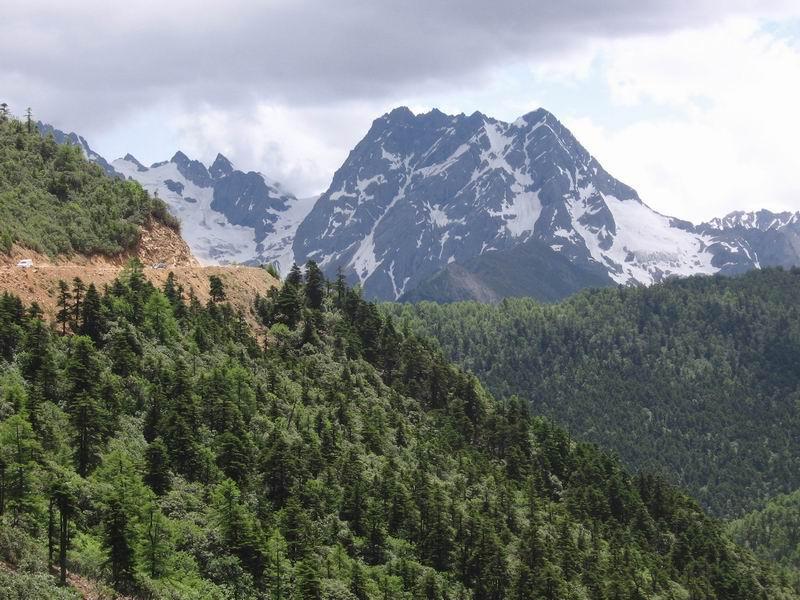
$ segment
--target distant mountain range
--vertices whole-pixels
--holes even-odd
[[[352,283],[360,283],[367,297],[382,300],[477,300],[493,302],[507,296],[530,296],[553,301],[588,286],[655,283],[671,276],[720,273],[735,274],[759,267],[800,264],[800,213],[738,212],[698,225],[663,215],[645,205],[634,189],[612,177],[552,114],[540,108],[508,124],[479,113],[451,116],[437,110],[417,115],[403,106],[377,119],[334,175],[330,188],[318,198],[299,199],[260,173],[238,171],[222,154],[208,167],[178,151],[171,160],[146,167],[130,155],[110,163],[93,151],[82,137],[41,126],[81,146],[88,157],[111,174],[134,179],[164,199],[183,224],[183,235],[199,259],[206,262],[276,263],[284,274],[293,262],[317,261],[330,277],[340,268]]]
[[[165,200],[174,214],[181,220],[183,235],[199,259],[206,263],[276,263],[282,272],[286,273],[294,261],[292,245],[297,227],[308,212],[316,198],[300,199],[282,189],[280,185],[260,173],[238,171],[227,158],[219,154],[209,168],[179,151],[170,160],[145,167],[130,154],[112,162],[113,168],[124,176],[138,181],[147,189]]]
[[[147,167],[130,154],[110,163],[92,149],[84,138],[74,133],[66,133],[40,122],[39,129],[46,134],[51,132],[59,143],[69,142],[79,145],[89,159],[96,163],[111,176],[134,179],[166,202],[174,215],[180,219],[183,236],[198,259],[205,264],[243,263],[248,264],[275,263],[285,274],[294,262],[291,248],[297,226],[311,208],[317,197],[300,199],[282,189],[281,185],[258,172],[237,170],[227,158],[220,154],[209,167],[179,151],[168,161],[159,162]]]

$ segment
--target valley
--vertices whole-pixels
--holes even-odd
[[[270,205],[274,187],[258,174],[237,172],[221,155],[210,168],[179,153],[168,163],[135,169],[143,183],[123,177],[134,158],[102,164],[80,136],[65,136],[66,146],[12,121],[0,124],[0,186],[4,249],[0,266],[0,587],[35,598],[120,594],[132,598],[211,598],[244,597],[451,599],[703,598],[793,600],[800,594],[788,540],[775,557],[763,545],[765,519],[756,513],[726,527],[718,518],[738,516],[797,486],[796,428],[797,270],[760,268],[738,276],[672,278],[650,267],[663,259],[685,276],[677,257],[640,254],[616,275],[648,272],[649,284],[611,287],[599,256],[579,260],[510,220],[494,243],[525,238],[460,263],[448,260],[448,278],[419,295],[478,296],[489,304],[378,304],[381,264],[374,253],[384,225],[401,226],[391,212],[416,193],[407,173],[365,239],[342,233],[359,247],[354,260],[367,271],[326,276],[336,261],[310,258],[278,280],[264,267],[234,264],[242,247],[232,244],[227,258],[209,253],[233,240],[214,232],[246,214],[219,221],[221,191],[244,177],[261,200],[262,230],[261,253],[245,262],[288,265],[306,252],[293,235],[307,236],[316,210],[288,195]],[[751,245],[767,234],[791,247],[792,214],[740,216],[713,225],[715,232],[752,230]],[[635,207],[631,228],[671,222],[651,215],[629,187],[615,188]],[[98,293],[63,297],[60,281],[73,288],[76,277]],[[554,305],[508,297],[529,292],[536,287]],[[437,228],[451,225],[451,217],[431,208]],[[477,178],[504,177],[510,162]],[[514,278],[519,265],[532,265],[533,272]],[[392,300],[401,295],[391,268]],[[682,224],[678,237],[700,235]],[[455,280],[472,269],[468,286]],[[206,244],[199,261],[192,245]],[[417,118],[402,111],[391,118]]]

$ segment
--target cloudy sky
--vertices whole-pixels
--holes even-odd
[[[111,160],[130,151],[146,164],[169,158],[177,148],[206,162],[222,151],[241,168],[261,170],[299,195],[319,194],[373,119],[400,104],[421,112],[436,107],[451,113],[479,111],[509,121],[541,105],[557,115],[612,174],[636,188],[645,202],[664,213],[697,221],[742,208],[800,209],[800,2],[781,0],[560,0],[403,0],[229,0],[225,3],[145,0],[114,3],[103,1],[4,0],[0,22],[0,95],[19,114],[30,105],[38,118],[85,135],[96,150]]]

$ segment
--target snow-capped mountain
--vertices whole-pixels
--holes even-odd
[[[788,212],[774,213],[765,209],[753,212],[737,211],[697,226],[697,230],[712,239],[716,243],[731,251],[717,255],[718,261],[727,260],[727,264],[721,265],[723,272],[730,273],[741,272],[753,267],[757,268],[775,266],[790,267],[800,265],[800,212]]]
[[[299,199],[282,189],[280,185],[257,172],[237,171],[227,158],[219,154],[209,168],[179,151],[169,160],[146,167],[130,154],[113,162],[113,168],[127,178],[136,180],[167,203],[171,211],[181,222],[182,234],[198,259],[206,263],[276,263],[285,274],[294,261],[291,247],[297,227],[311,208],[316,198]]]
[[[378,119],[333,177],[334,181],[299,228],[293,249],[298,260],[315,259],[330,273],[340,266],[353,281],[359,281],[369,297],[395,300],[451,263],[461,263],[490,252],[503,252],[534,239],[580,267],[606,273],[609,283],[649,284],[670,276],[718,272],[714,257],[731,249],[697,231],[691,224],[659,214],[644,204],[633,189],[611,177],[552,114],[540,108],[509,124],[480,114],[449,116],[436,110],[415,116],[408,108],[398,108]]]
[[[735,211],[723,217],[716,218],[698,227],[710,230],[723,230],[756,229],[762,231],[781,230],[793,225],[800,223],[800,212],[788,212],[774,213],[767,210],[761,210],[753,212]]]

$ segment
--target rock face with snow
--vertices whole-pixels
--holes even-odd
[[[294,260],[291,247],[298,224],[310,210],[316,198],[298,199],[260,173],[238,171],[225,156],[218,155],[210,168],[178,151],[170,161],[155,163],[149,169],[129,154],[113,162],[113,168],[124,176],[139,181],[150,193],[157,193],[168,205],[172,213],[181,221],[182,233],[195,255],[204,263],[276,263],[282,272],[287,272]]]
[[[716,247],[721,247],[715,258],[715,263],[723,273],[739,273],[754,268],[779,266],[787,268],[800,265],[800,212],[786,212],[776,213],[766,210],[753,212],[736,211],[698,226],[697,230],[712,240]]]
[[[490,252],[509,254],[510,250],[534,239],[539,259],[555,253],[579,269],[610,283],[649,284],[671,276],[718,272],[711,239],[696,231],[691,224],[664,216],[645,206],[633,189],[611,177],[554,116],[541,108],[509,124],[480,114],[450,116],[437,111],[416,115],[406,108],[398,108],[378,119],[334,176],[332,183],[298,230],[293,249],[298,260],[316,259],[329,274],[341,267],[351,281],[361,282],[367,297],[396,300],[453,263],[464,264]],[[531,252],[517,252],[518,269],[527,268],[520,256],[529,256]]]

